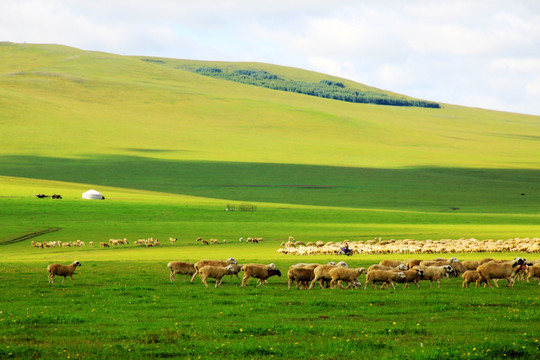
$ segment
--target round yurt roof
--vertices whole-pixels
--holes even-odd
[[[104,199],[104,196],[99,192],[95,190],[91,189],[83,193],[82,196],[83,199]]]

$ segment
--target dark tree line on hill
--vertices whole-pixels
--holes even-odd
[[[325,98],[356,103],[365,103],[381,105],[425,107],[430,108],[441,108],[438,103],[428,101],[411,99],[393,96],[382,93],[364,91],[348,88],[342,83],[329,80],[322,80],[317,83],[282,79],[275,75],[263,70],[252,70],[244,69],[227,72],[219,68],[213,67],[202,67],[195,70],[196,73],[215,78],[224,79],[257,86],[278,90],[298,93]]]

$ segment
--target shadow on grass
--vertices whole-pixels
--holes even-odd
[[[72,159],[32,156],[2,156],[0,160],[0,175],[110,186],[242,201],[288,203],[293,204],[432,211],[459,211],[536,213],[539,197],[537,184],[540,180],[540,171],[525,169],[482,169],[426,167],[395,169],[359,168],[288,164],[224,162],[168,160],[131,156],[99,156],[80,159]]]

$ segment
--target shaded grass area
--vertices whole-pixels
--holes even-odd
[[[440,289],[430,289],[423,282],[420,289],[398,287],[396,291],[365,290],[353,291],[315,289],[310,291],[287,290],[285,278],[271,278],[269,286],[255,289],[253,281],[246,289],[239,288],[239,281],[235,279],[218,289],[205,289],[198,278],[194,283],[178,281],[170,284],[164,261],[130,263],[126,262],[86,261],[77,271],[75,285],[68,278],[65,285],[47,283],[46,262],[23,264],[15,262],[0,264],[0,357],[5,358],[199,358],[279,358],[283,359],[402,358],[406,359],[507,358],[534,358],[539,352],[539,288],[537,284],[517,283],[514,289],[478,289],[460,290],[460,279],[444,279]],[[279,261],[277,266],[284,270],[291,262]],[[350,260],[352,267],[369,264]]]
[[[129,188],[241,201],[265,202],[362,208],[450,212],[454,211],[488,213],[536,213],[540,196],[537,185],[540,178],[540,170],[515,169],[420,168],[384,169],[281,164],[165,160],[132,156],[100,156],[76,159],[30,156],[2,156],[0,160],[0,175],[62,181]]]

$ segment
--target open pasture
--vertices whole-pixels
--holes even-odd
[[[502,287],[498,289],[481,288],[461,289],[461,279],[443,279],[441,289],[429,288],[428,283],[421,283],[420,288],[404,288],[400,286],[395,290],[343,290],[339,289],[287,290],[286,276],[269,278],[269,286],[256,288],[254,280],[244,289],[240,288],[238,279],[224,280],[223,287],[206,289],[198,277],[193,283],[183,281],[183,276],[177,276],[175,284],[170,282],[165,258],[160,261],[106,260],[111,252],[104,250],[102,260],[97,256],[82,263],[75,276],[75,284],[68,278],[63,286],[57,277],[54,285],[48,285],[45,261],[6,262],[0,265],[0,333],[2,358],[52,358],[56,359],[111,358],[217,358],[280,359],[403,358],[447,359],[464,358],[534,358],[539,352],[539,286],[535,283],[517,282],[513,289]],[[366,266],[381,259],[358,256],[346,259],[351,266]],[[283,273],[298,258],[281,257],[274,260]],[[82,253],[68,250],[71,258]]]
[[[428,283],[407,289],[400,285],[396,290],[343,290],[339,289],[287,290],[286,272],[289,265],[299,262],[321,262],[346,260],[350,266],[368,266],[385,258],[407,259],[411,254],[300,257],[277,254],[278,246],[291,235],[302,241],[412,237],[419,239],[468,236],[501,238],[538,234],[535,215],[432,213],[408,211],[378,211],[257,203],[257,212],[226,212],[224,201],[106,188],[107,201],[82,201],[76,185],[43,182],[41,188],[53,190],[60,185],[66,195],[63,200],[39,199],[22,195],[0,199],[0,217],[3,223],[1,240],[52,226],[63,229],[32,239],[36,241],[85,241],[87,246],[76,248],[32,248],[31,239],[0,247],[4,261],[0,265],[0,358],[32,358],[70,359],[85,358],[228,358],[269,359],[413,358],[438,359],[473,358],[533,358],[539,351],[539,311],[540,287],[535,283],[518,282],[513,288],[485,288],[461,290],[461,278],[443,279],[440,289],[430,289]],[[177,274],[175,283],[171,283],[166,265],[170,260],[195,261],[204,258],[226,259],[231,255],[240,262],[276,263],[284,276],[269,278],[269,286],[256,288],[254,280],[243,290],[235,277],[229,284],[227,276],[222,287],[206,289],[198,277],[192,284]],[[48,284],[46,266],[51,263],[69,264],[75,260],[82,262],[75,275],[75,284],[68,278],[63,286],[58,276],[53,285]],[[486,256],[509,259],[519,255],[534,260],[535,254],[456,254],[461,259],[478,259]],[[164,246],[155,248],[138,247],[133,244],[134,239],[158,237]],[[131,244],[101,249],[99,241],[128,237]],[[194,240],[198,237],[227,239],[226,243],[205,246]],[[252,245],[237,241],[240,236],[264,237],[264,242]],[[421,254],[418,258],[429,259],[439,255]],[[179,239],[173,246],[167,239],[172,236]],[[11,188],[16,195],[17,186]]]

